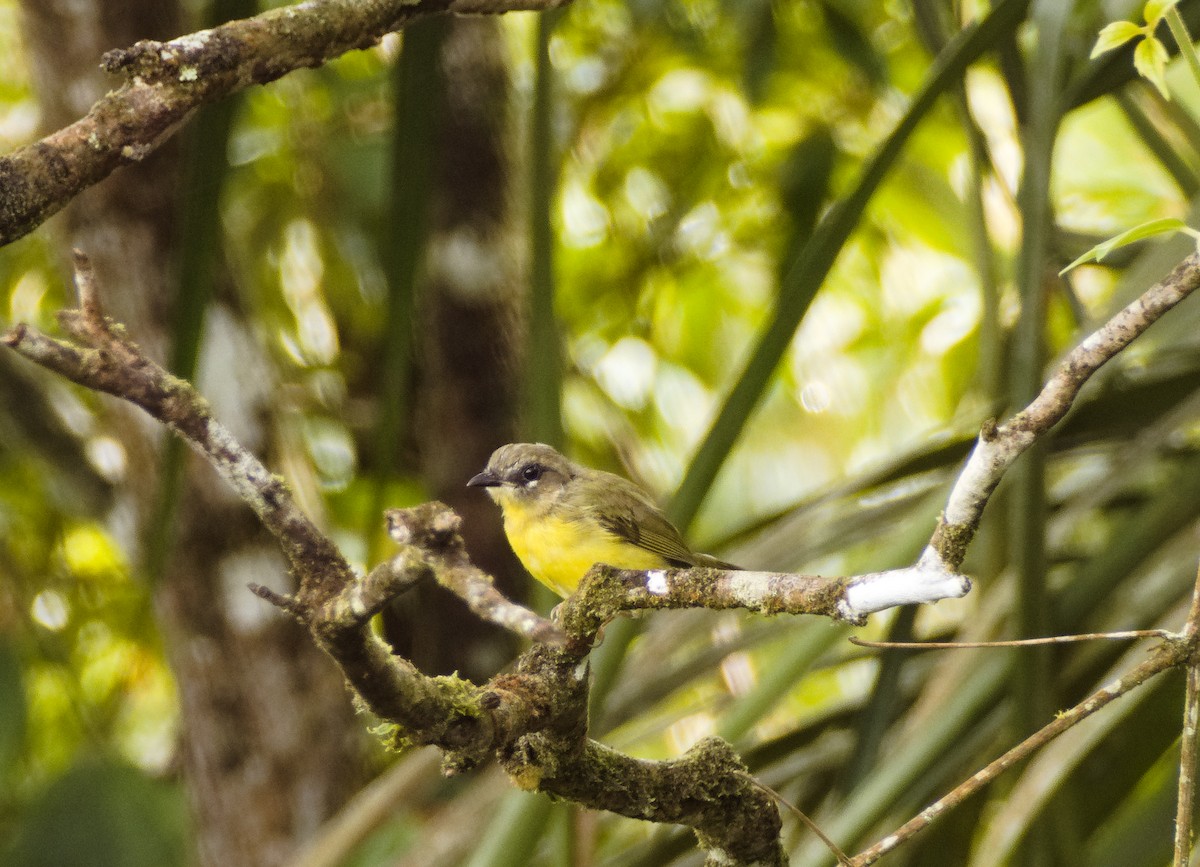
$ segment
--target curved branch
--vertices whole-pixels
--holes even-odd
[[[24,236],[67,204],[76,195],[126,164],[143,160],[169,138],[201,105],[222,99],[255,84],[265,84],[299,68],[319,66],[348,51],[370,47],[383,36],[427,15],[445,13],[497,14],[517,10],[544,10],[565,4],[565,0],[310,0],[164,42],[145,40],[107,53],[101,61],[105,71],[125,76],[125,83],[105,95],[80,120],[0,159],[0,247]]]

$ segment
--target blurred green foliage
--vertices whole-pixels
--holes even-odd
[[[537,79],[536,20],[527,14],[504,18],[518,106],[512,144],[526,155],[523,171],[550,180],[554,301],[563,349],[562,421],[569,450],[591,464],[624,471],[664,498],[676,488],[760,337],[772,324],[789,264],[848,193],[933,73],[910,3],[839,0],[576,0],[557,22],[544,59],[555,95],[538,149],[528,140]],[[691,530],[697,542],[748,566],[841,574],[906,564],[924,546],[953,471],[983,420],[1004,413],[1018,310],[1018,255],[1032,221],[1017,193],[1026,159],[1043,159],[1049,217],[1034,273],[1054,273],[1096,242],[1142,221],[1191,215],[1199,96],[1177,63],[1167,69],[1175,101],[1168,106],[1113,59],[1086,60],[1107,7],[1080,1],[1064,25],[1065,94],[1104,91],[1078,107],[1052,93],[1053,151],[1022,153],[1031,82],[1020,75],[1029,27],[997,35],[992,52],[925,115],[846,239],[823,251],[836,258],[730,451]],[[1,405],[31,407],[0,419],[0,843],[17,864],[168,864],[188,860],[179,790],[169,781],[177,712],[145,581],[129,561],[111,490],[131,471],[93,414],[97,399],[0,358]],[[421,501],[424,481],[409,471],[379,473],[371,435],[380,416],[377,370],[386,351],[388,239],[396,217],[386,178],[404,123],[391,90],[400,36],[244,94],[233,118],[219,203],[220,242],[236,303],[248,311],[277,367],[276,413],[288,435],[272,446],[282,466],[304,464],[315,480],[313,499],[352,558],[367,557],[361,522],[379,484],[392,507]],[[1012,655],[900,656],[883,667],[828,624],[687,612],[653,619],[617,662],[592,720],[596,735],[642,757],[671,757],[714,730],[732,737],[764,780],[811,813],[847,848],[887,831],[1014,741]],[[1187,302],[1100,376],[1054,440],[1044,478],[1047,622],[1055,632],[1177,625],[1195,574],[1195,529],[1200,493],[1200,350],[1195,302]],[[1058,769],[1051,830],[1039,830],[1040,805],[1015,818],[1023,834],[1054,837],[1034,864],[1160,864],[1173,804],[1179,685],[1168,680],[1138,696],[1107,732]],[[478,863],[559,864],[572,846],[605,864],[660,865],[691,852],[682,832],[574,812],[519,793],[501,806],[477,791],[506,833],[478,847],[486,822],[456,823]],[[1052,359],[1164,273],[1189,245],[1141,243],[1044,285],[1046,359]],[[1011,636],[1017,592],[1006,542],[1022,492],[1002,489],[966,564],[978,583],[971,597],[926,608],[902,626],[921,636]],[[69,297],[49,226],[0,252],[0,322],[51,323]],[[472,789],[413,803],[361,850],[355,863],[457,863],[424,850]],[[892,861],[932,866],[973,863],[1006,794],[998,790],[937,826]],[[32,140],[36,116],[11,0],[0,1],[0,146]],[[1077,700],[1123,665],[1118,649],[1086,646],[1056,655],[1043,686],[1058,707]],[[787,832],[798,865],[830,861],[801,826]],[[965,18],[1001,4],[951,4]],[[29,379],[41,404],[11,396]],[[557,363],[533,345],[527,363]],[[893,621],[877,616],[869,632],[883,634]]]

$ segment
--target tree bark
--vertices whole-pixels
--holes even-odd
[[[515,372],[520,326],[520,295],[513,229],[509,71],[500,22],[494,18],[450,18],[425,24],[443,28],[438,73],[444,90],[434,129],[430,231],[422,289],[417,402],[419,467],[433,497],[448,504],[464,518],[463,534],[473,560],[499,579],[502,591],[520,597],[521,569],[504,538],[498,511],[488,498],[464,486],[496,447],[515,438],[518,397]],[[491,675],[516,652],[512,635],[472,615],[461,601],[437,587],[420,587],[403,607],[405,615],[388,637],[426,672],[460,672],[480,680]]]

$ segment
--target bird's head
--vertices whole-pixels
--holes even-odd
[[[550,446],[539,443],[513,443],[498,448],[491,456],[484,470],[470,479],[467,486],[484,487],[493,499],[503,506],[508,504],[529,506],[554,502],[567,484],[577,475],[577,468],[566,458]]]

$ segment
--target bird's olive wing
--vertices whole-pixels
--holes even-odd
[[[661,556],[672,565],[683,567],[697,565],[696,555],[689,549],[678,531],[662,514],[642,490],[626,480],[614,475],[604,474],[609,496],[605,497],[605,507],[597,510],[596,518],[607,530],[625,541]]]
[[[673,534],[663,532],[646,526],[627,514],[601,516],[600,522],[607,530],[625,541],[661,556],[674,566],[682,567],[695,565],[694,556],[680,540],[677,533]]]

